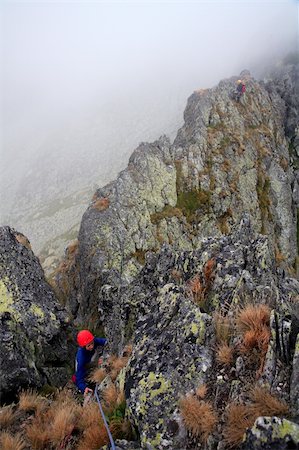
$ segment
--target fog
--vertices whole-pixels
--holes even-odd
[[[257,78],[269,64],[296,48],[298,41],[298,3],[293,0],[267,1],[145,1],[134,2],[118,1],[100,2],[46,2],[4,1],[1,5],[1,111],[1,220],[25,230],[34,241],[37,233],[25,223],[30,210],[64,194],[87,191],[108,181],[126,166],[128,157],[141,140],[154,140],[164,133],[173,138],[183,119],[183,112],[187,98],[194,89],[213,86],[221,79],[238,73],[245,68],[250,69]]]

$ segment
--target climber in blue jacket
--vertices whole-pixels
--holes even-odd
[[[81,330],[77,336],[77,340],[79,347],[76,356],[76,371],[73,380],[78,388],[84,395],[84,397],[93,391],[87,384],[85,379],[87,375],[88,370],[88,366],[92,361],[93,357],[96,356],[96,350],[99,346],[103,347],[107,344],[107,340],[104,338],[99,338],[95,337],[89,330]]]

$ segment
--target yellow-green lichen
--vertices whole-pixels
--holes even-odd
[[[20,315],[16,310],[14,307],[14,298],[13,293],[8,290],[7,287],[8,282],[9,284],[9,279],[7,278],[2,279],[4,280],[0,280],[0,314],[3,313],[7,312],[11,314],[14,318],[16,321],[20,320]],[[18,290],[16,285],[15,288],[16,293],[18,293]]]
[[[38,320],[43,321],[45,318],[45,314],[41,307],[40,307],[34,303],[32,303],[30,307],[29,311],[36,316]]]

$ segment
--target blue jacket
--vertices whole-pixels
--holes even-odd
[[[85,347],[80,347],[77,352],[76,357],[76,370],[75,374],[76,380],[75,382],[82,394],[87,386],[85,379],[87,373],[87,369],[86,365],[90,363],[93,356],[97,347],[106,345],[107,340],[104,338],[94,338],[94,347],[92,351],[88,351]]]

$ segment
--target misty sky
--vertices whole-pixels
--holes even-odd
[[[82,131],[96,114],[102,114],[102,126],[111,126],[115,116],[116,134],[118,124],[134,110],[142,122],[141,111],[153,111],[153,116],[158,114],[157,105],[173,103],[166,115],[170,121],[175,108],[180,107],[183,115],[183,105],[174,101],[176,96],[183,95],[186,100],[194,89],[213,86],[222,78],[237,74],[243,69],[262,66],[273,57],[278,57],[286,51],[295,49],[298,36],[298,2],[293,0],[209,1],[139,1],[134,2],[124,1],[95,2],[49,1],[1,1],[1,57],[2,105],[1,147],[2,173],[17,165],[17,161],[25,161],[37,147],[43,152],[42,142],[46,135],[49,144],[52,134],[59,129],[60,136],[67,136],[67,130],[72,128],[72,140],[76,139],[76,131],[78,123]],[[158,124],[163,130],[163,123]]]

